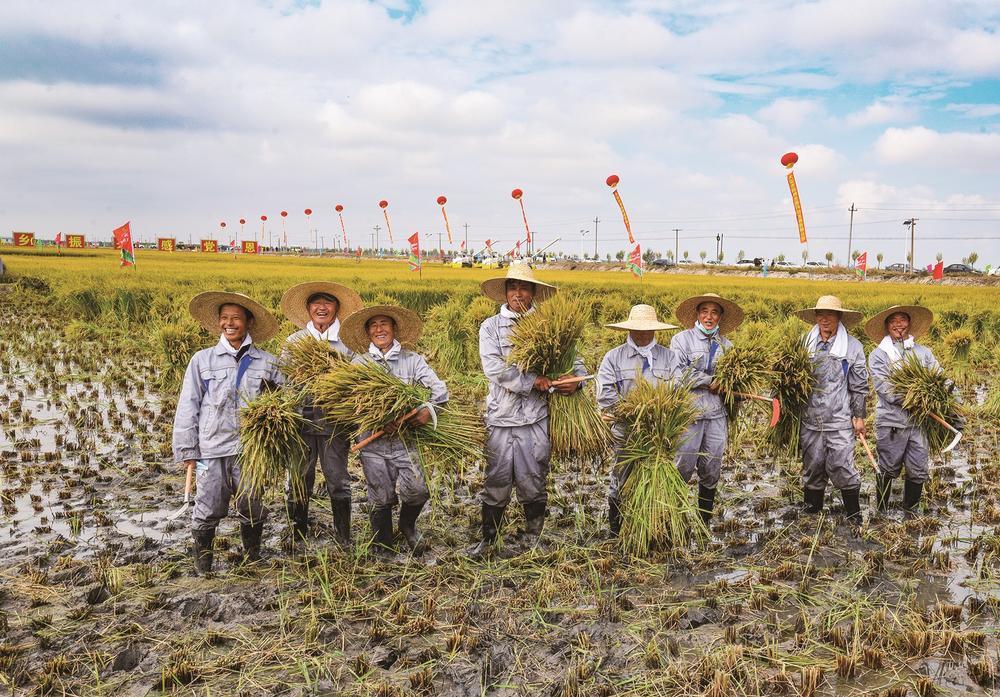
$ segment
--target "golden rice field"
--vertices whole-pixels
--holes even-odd
[[[642,557],[626,556],[604,536],[608,461],[556,461],[550,486],[550,512],[540,550],[521,549],[513,533],[521,524],[518,506],[510,507],[502,553],[492,561],[473,564],[462,551],[477,536],[482,462],[426,461],[433,501],[420,521],[431,548],[423,558],[377,559],[367,556],[364,475],[352,459],[355,551],[346,554],[333,546],[329,505],[318,492],[311,505],[312,531],[306,554],[290,558],[281,549],[286,523],[278,492],[272,493],[263,562],[245,568],[235,564],[240,541],[235,520],[220,526],[215,577],[192,576],[186,523],[166,518],[180,503],[184,473],[170,459],[170,430],[177,383],[191,353],[216,341],[186,316],[187,301],[199,291],[218,288],[246,292],[274,310],[286,287],[305,280],[334,280],[356,287],[367,303],[396,302],[419,312],[426,324],[419,347],[462,404],[477,409],[485,392],[476,345],[478,324],[497,309],[478,293],[478,283],[497,271],[453,268],[426,262],[421,279],[401,262],[280,257],[240,258],[140,251],[138,270],[120,269],[110,251],[24,254],[1,248],[8,273],[0,282],[0,681],[11,694],[380,695],[679,695],[887,695],[991,694],[1000,684],[1000,289],[977,286],[648,273],[641,284],[624,271],[538,270],[540,277],[583,299],[589,311],[583,354],[589,370],[623,337],[600,326],[623,318],[633,302],[652,303],[664,319],[684,296],[714,291],[740,302],[748,315],[734,342],[756,344],[785,327],[791,312],[831,292],[867,315],[895,303],[924,303],[937,317],[928,342],[960,387],[970,415],[965,437],[955,452],[935,458],[921,516],[873,520],[874,473],[858,451],[866,523],[857,536],[840,520],[839,498],[828,494],[826,516],[799,516],[799,464],[767,453],[766,414],[750,409],[726,457],[710,542]]]

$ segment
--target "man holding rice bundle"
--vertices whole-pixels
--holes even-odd
[[[822,512],[827,480],[841,491],[846,519],[854,526],[862,523],[859,499],[861,479],[854,463],[855,436],[865,434],[867,383],[867,366],[861,342],[849,335],[849,329],[860,321],[862,313],[845,308],[837,296],[821,296],[814,307],[797,311],[795,315],[812,326],[803,340],[812,358],[815,383],[802,418],[800,440],[803,462],[802,478],[806,513]]]
[[[641,379],[655,385],[663,381],[678,380],[681,374],[680,362],[676,352],[656,341],[656,332],[681,328],[659,321],[654,308],[648,305],[641,304],[631,307],[627,320],[604,325],[609,328],[628,332],[625,343],[609,351],[603,358],[597,374],[597,402],[602,413],[609,414],[625,395],[629,393]],[[620,534],[622,520],[621,491],[633,467],[627,464],[616,463],[610,474],[608,498],[608,514],[610,533],[614,538]],[[624,439],[621,425],[612,425],[616,448]]]
[[[547,505],[547,485],[551,447],[548,426],[549,394],[568,395],[580,388],[580,382],[559,384],[545,376],[524,372],[506,361],[513,347],[511,335],[518,319],[534,310],[535,305],[552,296],[557,290],[554,286],[538,281],[528,263],[512,263],[505,276],[488,279],[481,284],[482,294],[501,305],[499,313],[487,319],[480,327],[479,346],[481,363],[489,384],[484,420],[487,431],[486,461],[481,514],[482,540],[468,551],[473,558],[482,558],[490,553],[497,538],[504,512],[515,488],[525,516],[525,544],[530,547],[536,543],[542,531]],[[573,375],[587,375],[582,362],[576,359]]]
[[[305,541],[308,531],[308,510],[315,483],[317,458],[323,472],[330,501],[336,542],[342,547],[350,546],[351,502],[350,479],[347,467],[349,447],[348,439],[334,432],[333,427],[323,420],[323,414],[314,407],[310,398],[306,395],[303,406],[303,416],[308,422],[301,435],[307,448],[300,479],[305,488],[293,487],[291,476],[286,487],[286,509],[293,526],[290,542]],[[296,285],[286,291],[280,301],[281,308],[286,317],[300,329],[286,338],[289,343],[305,340],[314,340],[327,343],[332,350],[351,358],[354,354],[340,338],[342,322],[346,317],[363,307],[363,301],[357,293],[343,285],[330,282],[309,282]]]
[[[407,384],[418,384],[430,390],[430,400],[417,408],[406,421],[407,426],[420,427],[436,419],[435,409],[447,403],[449,396],[447,388],[422,356],[404,347],[413,345],[420,336],[422,323],[415,313],[403,307],[380,305],[359,310],[346,319],[342,331],[343,341],[355,354],[352,363],[375,363]],[[398,497],[401,501],[398,526],[408,546],[415,555],[421,554],[427,549],[423,537],[416,529],[416,520],[430,496],[420,457],[415,447],[408,448],[396,433],[402,423],[385,425],[385,434],[361,449],[361,460],[367,484],[373,540],[380,550],[391,550],[393,542],[392,512]],[[360,439],[364,439],[370,434],[361,434]]]
[[[728,419],[715,376],[715,370],[723,353],[733,345],[724,335],[732,331],[742,322],[744,315],[741,306],[712,292],[688,298],[679,304],[674,314],[686,329],[672,336],[670,348],[677,354],[687,382],[695,396],[699,416],[690,428],[678,454],[677,466],[685,480],[690,482],[697,472],[699,486],[699,509],[706,526],[711,519],[717,486],[721,476],[722,459],[728,442]]]
[[[272,384],[280,384],[283,380],[273,355],[258,348],[254,341],[264,342],[278,332],[278,322],[267,309],[243,294],[212,291],[196,295],[189,305],[190,313],[207,332],[222,334],[216,346],[196,352],[187,367],[176,409],[173,430],[173,450],[175,461],[197,466],[197,488],[192,516],[193,555],[197,573],[210,573],[213,563],[212,546],[218,524],[228,513],[230,500],[234,495],[245,561],[259,561],[261,539],[267,512],[258,496],[240,490],[239,437],[239,410]]]

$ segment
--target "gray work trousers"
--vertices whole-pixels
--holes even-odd
[[[691,483],[697,471],[699,485],[709,489],[715,489],[721,477],[722,459],[727,445],[728,431],[727,418],[725,416],[718,418],[696,420],[689,428],[683,438],[678,452],[677,463],[678,470],[685,481]]]
[[[429,498],[429,492],[418,454],[407,449],[401,440],[395,437],[384,436],[361,450],[361,460],[367,486],[369,504],[374,507],[392,507],[396,505],[398,487],[398,499],[405,505],[423,505]]]
[[[522,505],[547,501],[547,481],[550,469],[551,443],[548,432],[548,417],[530,425],[506,427],[487,425],[486,468],[481,502],[492,507],[503,508],[510,503],[512,489],[516,489],[518,500]]]
[[[350,478],[347,466],[350,445],[348,440],[338,435],[303,433],[303,439],[307,447],[307,456],[301,472],[302,481],[304,485],[304,502],[311,498],[315,486],[317,458],[325,478],[327,493],[332,500],[351,500]],[[286,496],[289,501],[299,503],[299,499],[290,482],[286,486]]]
[[[803,461],[802,476],[802,484],[804,489],[825,490],[828,480],[837,488],[843,490],[852,490],[860,487],[860,476],[854,464],[854,453],[855,441],[853,429],[826,431],[812,430],[803,425],[800,431],[800,443]]]
[[[921,429],[909,427],[876,427],[876,433],[879,470],[883,476],[895,479],[899,476],[904,465],[906,470],[906,480],[919,483],[923,483],[929,480],[929,449],[926,435]]]
[[[196,469],[196,491],[192,516],[192,531],[206,531],[215,530],[220,521],[228,515],[230,500],[235,497],[236,516],[241,524],[252,524],[263,523],[267,516],[267,511],[259,497],[253,496],[239,495],[240,473],[239,457],[235,455],[221,458],[199,460]]]

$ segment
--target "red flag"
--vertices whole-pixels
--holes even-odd
[[[933,280],[942,280],[944,273],[944,265],[943,260],[937,262],[933,269]]]
[[[460,245],[460,249],[461,251],[465,251],[466,247],[466,242],[463,240]]]
[[[57,247],[58,254],[61,255],[62,241],[62,234],[61,232],[56,235],[55,240],[55,244]]]
[[[410,244],[410,252],[409,263],[411,271],[421,271],[421,264],[419,244],[419,233],[417,231],[407,239]]]
[[[120,251],[120,266],[124,267],[129,266],[136,267],[136,263],[133,242],[130,230],[130,222],[126,222],[124,225],[114,230],[113,232],[114,248]]]
[[[632,274],[639,278],[643,275],[641,249],[640,251],[640,244],[637,243],[635,247],[630,253],[628,267]]]
[[[516,249],[518,256],[520,256],[520,252],[521,242],[519,239],[516,243]]]
[[[867,265],[867,251],[858,256],[855,262],[855,271],[859,276],[866,277]]]
[[[488,238],[485,242],[486,249],[487,248],[492,254],[491,242],[490,238],[489,240]]]

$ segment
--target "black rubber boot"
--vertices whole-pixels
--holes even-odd
[[[240,531],[241,540],[244,552],[243,563],[251,563],[261,560],[261,541],[263,530],[263,522],[254,524],[240,524]]]
[[[700,515],[704,524],[708,526],[712,517],[716,493],[716,489],[710,489],[699,484],[698,506]]]
[[[893,479],[880,474],[876,476],[876,496],[877,510],[880,512],[885,512],[889,510],[889,506],[892,484]]]
[[[823,509],[825,490],[804,488],[804,512],[810,514],[819,514]]]
[[[904,480],[904,508],[909,512],[916,513],[921,499],[923,483]]]
[[[416,556],[421,556],[426,550],[426,543],[422,535],[416,528],[416,521],[420,513],[424,506],[424,502],[419,504],[403,504],[400,511],[398,523],[399,532],[403,535],[405,541],[412,552]]]
[[[351,545],[351,500],[342,498],[331,498],[331,509],[334,525],[334,536],[335,540],[340,547],[345,549],[349,549]]]
[[[290,502],[286,505],[288,517],[292,525],[292,533],[296,542],[304,542],[308,534],[308,502]]]
[[[394,537],[392,523],[392,507],[386,506],[372,509],[369,515],[372,532],[372,547],[377,553],[386,554],[391,554],[395,552],[393,545]]]
[[[849,524],[856,527],[860,527],[863,522],[863,518],[860,507],[860,488],[856,489],[845,489],[841,491],[844,507],[844,512],[846,520]]]
[[[621,523],[621,503],[619,499],[609,497],[608,502],[608,516],[610,537],[616,538],[620,535]]]
[[[215,534],[215,530],[209,530],[205,531],[192,531],[192,537],[193,541],[192,546],[192,554],[196,573],[200,575],[208,574],[212,571],[213,563],[213,542]]]
[[[547,504],[546,500],[524,504],[523,506],[525,519],[525,529],[522,541],[527,548],[533,548],[538,544],[544,525]]]
[[[505,507],[495,507],[482,503],[481,519],[482,539],[468,550],[468,556],[477,560],[487,558],[492,554],[502,522]]]

